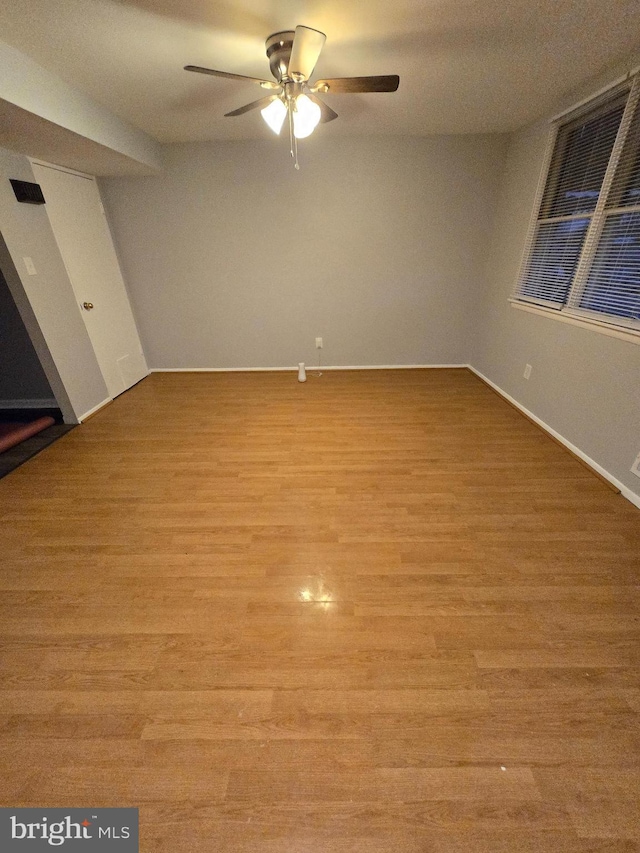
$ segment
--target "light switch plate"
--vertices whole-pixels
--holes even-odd
[[[31,257],[23,257],[23,261],[24,261],[27,272],[30,275],[36,275],[37,273],[35,266]]]

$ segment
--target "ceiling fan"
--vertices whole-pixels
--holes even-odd
[[[185,70],[231,79],[256,83],[264,89],[269,90],[270,94],[226,114],[226,117],[235,117],[259,108],[264,120],[275,133],[279,134],[286,119],[288,119],[291,155],[298,169],[297,140],[309,136],[318,124],[328,122],[337,118],[338,114],[318,97],[318,93],[343,94],[354,93],[395,92],[399,85],[399,75],[391,75],[322,79],[310,84],[310,80],[327,36],[320,31],[304,26],[297,26],[295,31],[284,31],[275,33],[268,37],[265,44],[273,81],[190,65],[185,66]]]

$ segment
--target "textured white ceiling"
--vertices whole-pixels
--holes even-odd
[[[302,24],[322,30],[328,37],[316,74],[324,77],[397,73],[401,79],[398,93],[326,96],[326,100],[340,115],[340,119],[321,129],[321,133],[387,133],[412,134],[502,132],[513,130],[553,109],[560,96],[640,46],[640,6],[638,0],[308,0],[91,0],[13,0],[0,6],[0,37],[120,116],[162,142],[270,136],[258,112],[226,120],[222,114],[262,95],[257,86],[183,72],[186,63],[258,76],[269,76],[263,41],[272,32]]]

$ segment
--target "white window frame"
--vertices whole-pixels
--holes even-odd
[[[615,174],[636,110],[640,109],[640,72],[637,72],[622,83],[614,86],[605,93],[584,102],[576,109],[554,120],[544,157],[533,210],[521,261],[516,287],[509,300],[513,307],[556,319],[640,344],[640,321],[586,310],[579,307],[579,302],[590,272],[607,218],[614,214],[640,212],[640,205],[617,208],[607,208],[607,201],[613,182]],[[628,93],[623,114],[605,173],[596,206],[592,213],[581,215],[590,217],[590,222],[574,276],[564,304],[549,301],[520,293],[532,254],[539,225],[546,220],[540,217],[543,200],[559,132],[563,127],[624,93]]]

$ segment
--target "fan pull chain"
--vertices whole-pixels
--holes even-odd
[[[290,140],[290,154],[294,162],[295,169],[299,170],[297,138],[295,137],[293,127],[293,116],[291,102],[289,102],[288,107],[289,128]]]

